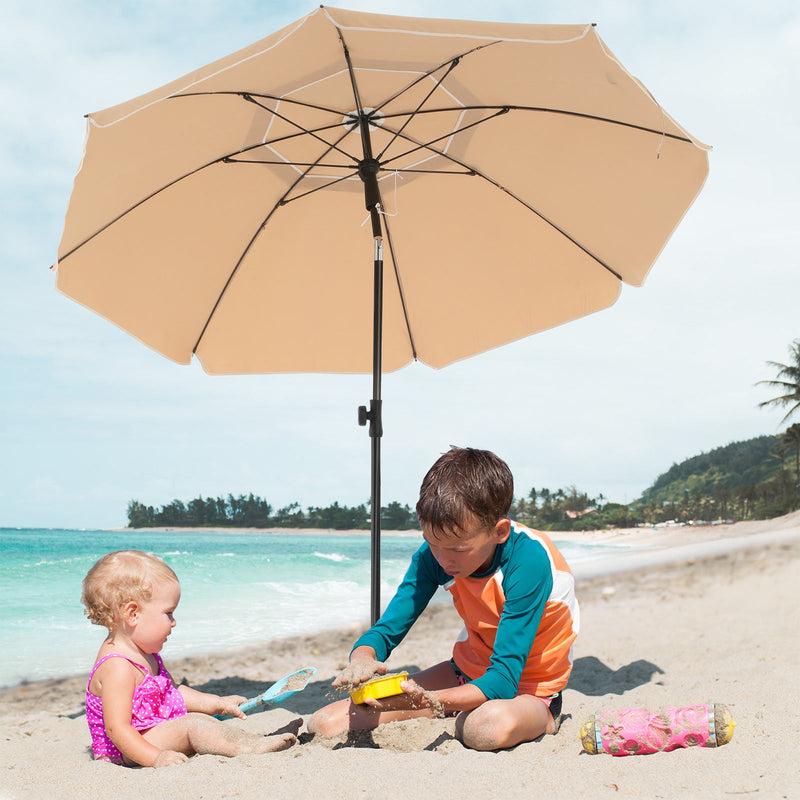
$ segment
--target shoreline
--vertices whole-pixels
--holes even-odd
[[[191,533],[244,534],[275,534],[306,536],[316,535],[335,536],[370,536],[371,532],[369,529],[339,529],[317,528],[290,528],[270,527],[266,528],[214,526],[204,527],[160,526],[133,528],[128,527],[107,529],[116,533],[132,533],[143,532],[166,533],[178,532]],[[381,535],[401,537],[410,537],[421,536],[421,531],[417,529],[401,530],[382,530]]]
[[[552,540],[603,542],[618,540],[639,544],[646,544],[656,540],[660,543],[706,539],[733,538],[759,532],[800,527],[800,509],[780,517],[761,520],[746,520],[730,522],[710,522],[696,525],[672,524],[646,525],[624,528],[590,529],[585,531],[544,531]],[[334,536],[369,536],[372,532],[368,529],[301,528],[272,526],[265,528],[217,526],[202,527],[180,526],[156,526],[136,528],[126,527],[106,529],[113,532],[122,533],[152,532],[158,533],[183,532],[249,534],[317,535]],[[402,530],[381,529],[381,535],[407,537],[421,537],[423,531],[418,528]]]
[[[782,530],[800,526],[800,509],[784,516],[762,520],[746,520],[731,522],[711,522],[698,525],[684,524],[643,525],[625,528],[590,529],[583,531],[543,531],[555,541],[671,547],[677,544],[740,537],[759,532]],[[198,527],[184,526],[154,526],[148,527],[82,528],[77,530],[89,532],[105,531],[115,533],[202,533],[246,535],[251,534],[313,536],[353,536],[370,537],[371,529],[300,528],[271,526],[267,528],[219,526]],[[381,536],[411,538],[422,538],[422,531],[418,528],[401,530],[393,529],[381,529]],[[62,530],[57,528],[30,528],[30,530]],[[29,530],[11,527],[7,530]]]

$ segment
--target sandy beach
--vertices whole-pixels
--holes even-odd
[[[1,693],[0,797],[20,800],[98,797],[131,798],[410,798],[596,798],[800,798],[796,712],[800,699],[794,668],[800,656],[800,512],[776,520],[690,528],[664,528],[573,534],[622,545],[617,560],[575,571],[582,619],[570,685],[564,693],[564,720],[559,733],[497,754],[468,751],[453,737],[453,720],[420,720],[389,725],[355,741],[313,737],[302,729],[300,744],[279,754],[234,757],[196,756],[183,766],[160,770],[123,768],[91,760],[83,700],[86,674],[19,686]],[[255,732],[271,732],[333,699],[329,683],[345,662],[351,643],[365,625],[356,623],[349,629],[289,639],[243,650],[172,660],[167,645],[162,656],[175,679],[205,690],[254,696],[285,674],[306,665],[318,668],[310,685],[285,704],[231,723]],[[583,753],[579,739],[580,724],[602,709],[694,704],[705,702],[725,703],[737,722],[733,741],[719,749],[695,748],[621,758]],[[416,670],[447,658],[461,623],[449,605],[429,609],[389,661],[390,668]]]

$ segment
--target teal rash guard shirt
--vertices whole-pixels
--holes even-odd
[[[379,621],[357,640],[353,649],[364,644],[373,648],[379,661],[384,662],[396,646],[401,642],[440,586],[450,591],[467,629],[474,628],[477,622],[459,607],[459,591],[469,588],[474,593],[476,586],[466,587],[469,582],[498,582],[503,596],[502,607],[489,663],[484,673],[474,678],[464,671],[488,699],[507,699],[517,695],[521,676],[533,644],[544,610],[553,588],[553,573],[547,549],[541,541],[532,537],[512,523],[511,532],[507,541],[497,546],[490,568],[483,573],[474,573],[468,578],[454,578],[442,570],[426,542],[416,551],[400,586]]]

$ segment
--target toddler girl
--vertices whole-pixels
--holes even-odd
[[[228,756],[282,750],[294,745],[301,720],[297,720],[289,727],[292,731],[265,737],[244,732],[211,716],[217,714],[245,718],[238,706],[246,699],[238,696],[221,697],[174,684],[158,653],[176,624],[173,615],[180,598],[180,585],[174,571],[159,557],[135,550],[125,550],[106,554],[91,568],[83,582],[82,601],[91,622],[108,628],[108,635],[101,647],[87,685],[86,710],[95,758],[118,764],[161,767],[181,763],[195,753]]]

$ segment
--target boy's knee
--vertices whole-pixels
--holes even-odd
[[[492,701],[488,701],[472,711],[461,715],[456,721],[456,733],[464,745],[472,749],[485,751],[501,749],[507,747],[513,731],[513,724],[508,714],[503,711],[502,705]]]

